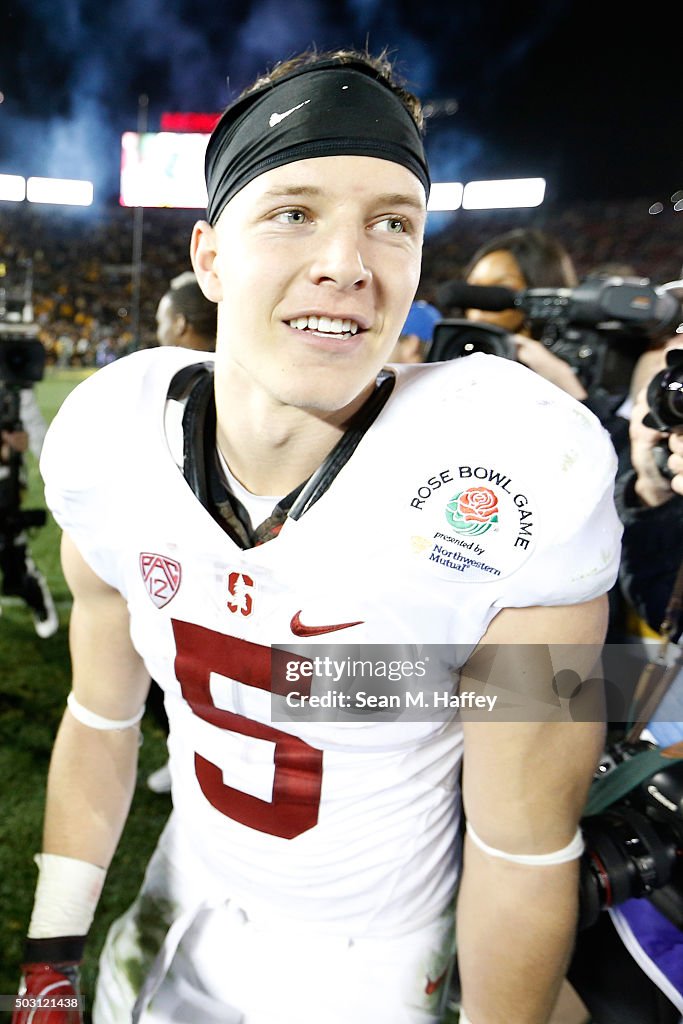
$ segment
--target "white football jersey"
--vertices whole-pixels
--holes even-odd
[[[463,742],[456,707],[434,714],[358,706],[358,693],[374,692],[367,679],[384,659],[399,662],[417,692],[423,680],[452,692],[461,665],[500,608],[579,603],[607,591],[617,577],[621,528],[611,501],[616,459],[608,436],[591,412],[523,365],[483,354],[442,364],[396,367],[396,385],[382,411],[325,493],[298,520],[288,519],[276,539],[246,551],[237,546],[196,499],[173,458],[163,423],[169,382],[182,366],[212,358],[172,347],[130,355],[99,371],[71,392],[48,431],[41,462],[48,506],[96,573],[123,594],[130,608],[132,640],[166,696],[174,809],[193,894],[224,892],[252,911],[317,922],[323,927],[378,934],[416,927],[438,915],[453,894],[457,877],[458,768]],[[348,714],[326,709],[289,710],[286,684],[305,699],[332,693],[340,672],[356,703]],[[329,662],[308,676],[303,649]]]

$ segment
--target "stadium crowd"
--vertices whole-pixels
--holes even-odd
[[[133,210],[115,206],[103,211],[4,204],[0,218],[0,260],[8,270],[29,258],[33,263],[35,312],[50,365],[99,366],[135,348],[155,345],[155,309],[169,279],[189,268],[187,239],[200,211],[155,209],[144,212],[138,344],[133,340],[134,267],[132,262],[134,219]],[[649,202],[645,199],[625,202],[579,203],[561,208],[547,202],[539,208],[522,210],[458,211],[453,214],[435,214],[425,245],[419,297],[434,302],[438,286],[461,275],[472,254],[487,238],[516,227],[538,227],[560,240],[569,250],[580,277],[596,265],[627,262],[656,284],[677,278],[680,265],[680,221],[673,209],[666,208],[657,216],[649,215]]]

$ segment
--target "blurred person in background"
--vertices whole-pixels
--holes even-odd
[[[532,288],[574,288],[578,283],[578,277],[569,252],[559,240],[538,229],[532,228],[518,228],[494,237],[480,247],[472,257],[465,271],[465,278],[468,285],[505,287],[517,292]],[[587,399],[587,393],[572,367],[564,360],[548,350],[533,334],[533,327],[528,321],[524,311],[516,308],[496,312],[470,308],[465,311],[466,318],[476,323],[491,323],[508,331],[514,337],[518,360],[543,376],[580,401]]]
[[[26,486],[23,458],[28,449],[38,460],[47,428],[32,388],[22,388],[19,395],[19,423],[16,429],[3,430],[0,439],[0,571],[2,575],[2,594],[21,598],[30,609],[36,634],[45,640],[58,630],[58,616],[45,578],[35,565],[29,553],[27,535],[23,529],[17,529],[13,517],[19,509],[21,496]]]
[[[193,271],[187,271],[172,279],[168,289],[161,299],[156,312],[157,332],[157,339],[160,346],[178,346],[200,351],[215,351],[216,340],[217,305],[206,298],[198,284],[196,276]]]
[[[96,347],[95,360],[95,367],[100,368],[113,362],[118,358],[119,354],[117,350],[115,339],[108,332],[98,343]]]
[[[641,394],[656,373],[663,368],[666,351],[670,348],[683,347],[683,324],[681,324],[678,331],[673,337],[655,340],[640,357],[637,362],[632,376],[630,390],[631,406],[637,399],[642,398]],[[675,283],[681,286],[672,289],[673,294],[683,306],[683,265],[679,270]]]
[[[599,381],[587,387],[574,367],[540,341],[545,324],[534,324],[520,307],[499,312],[471,309],[465,311],[466,318],[476,323],[492,323],[511,333],[516,347],[516,358],[576,398],[594,413],[609,432],[620,460],[620,473],[627,467],[629,447],[629,420],[633,394],[649,376],[650,363],[663,343],[617,332],[602,335],[608,343],[606,363]],[[558,238],[536,228],[517,228],[494,237],[476,251],[464,273],[468,285],[505,287],[517,292],[533,289],[574,289],[580,283],[571,255]],[[637,281],[643,279],[631,263],[612,261],[593,266],[584,279],[606,280],[610,278]]]
[[[630,420],[630,468],[618,478],[616,491],[617,505],[624,528],[624,540],[620,573],[621,584],[634,608],[654,631],[658,631],[664,619],[666,608],[683,555],[683,424],[665,431],[642,421],[651,414],[648,398],[649,380],[637,393]],[[683,338],[677,336],[669,341],[657,354],[657,359],[647,359],[652,378],[666,368],[667,353],[680,350],[679,372],[673,371],[674,379],[683,379]],[[680,640],[680,628],[673,639]]]
[[[528,288],[540,288],[575,287],[578,283],[578,275],[568,250],[559,239],[537,228],[517,228],[494,236],[478,247],[466,266],[464,276],[469,285],[496,285],[519,291]],[[510,310],[487,315],[494,318],[488,321],[496,323],[514,333],[526,333],[526,328],[519,310]],[[481,311],[472,310],[469,315],[472,320],[480,318]]]
[[[425,354],[432,337],[435,324],[442,319],[440,312],[435,306],[424,300],[416,300],[412,304],[397,343],[389,358],[387,363],[408,363],[415,364],[423,362]]]

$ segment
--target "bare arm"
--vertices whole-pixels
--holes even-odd
[[[138,727],[112,731],[100,731],[81,724],[66,710],[54,746],[49,772],[43,846],[44,852],[80,859],[107,869],[115,850],[130,806],[135,780],[139,734]],[[102,581],[87,565],[70,539],[64,534],[62,544],[62,562],[65,576],[74,598],[70,624],[70,641],[74,694],[79,703],[96,714],[115,720],[132,718],[144,702],[149,685],[149,676],[130,639],[128,610],[121,595]]]
[[[485,854],[467,838],[457,914],[458,952],[464,1007],[473,1024],[546,1024],[552,1011],[572,948],[576,925],[579,861],[536,867],[513,863]],[[514,854],[547,854],[565,847],[575,834],[596,764],[603,749],[604,728],[601,722],[531,721],[532,713],[516,722],[477,721],[464,723],[465,743],[463,789],[464,810],[477,835],[489,846]],[[594,667],[605,632],[607,612],[605,597],[581,605],[552,608],[505,609],[495,618],[484,639],[484,644],[562,645],[562,663],[584,677]],[[552,671],[547,675],[541,667],[543,659],[516,655],[511,646],[510,657],[498,657],[490,683],[504,686],[514,661],[516,677],[528,672],[528,686],[542,702],[544,687],[551,693]],[[474,689],[478,685],[464,678],[463,685]]]

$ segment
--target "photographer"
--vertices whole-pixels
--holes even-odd
[[[620,580],[621,590],[634,609],[656,634],[662,629],[683,554],[683,433],[674,432],[673,419],[663,410],[670,427],[665,430],[648,425],[653,415],[658,419],[657,382],[664,372],[666,355],[683,345],[679,337],[670,340],[655,360],[648,360],[651,373],[660,370],[647,385],[639,390],[632,409],[629,429],[631,467],[618,476],[615,502],[624,527]],[[683,1007],[683,932],[648,899],[630,899],[600,917],[595,926],[579,934],[574,957],[568,976],[599,1024],[678,1024]],[[683,676],[679,669],[642,735],[671,757],[680,756],[683,737]],[[683,350],[680,363],[668,372],[676,384],[683,366]],[[681,624],[671,621],[671,637],[680,642]],[[676,388],[664,395],[676,395]]]
[[[38,459],[40,454],[47,427],[33,392],[32,388],[22,388],[20,392],[20,412],[21,430],[2,430],[2,448],[0,454],[2,462],[8,462],[12,451],[22,454],[29,450]]]
[[[466,270],[465,277],[468,285],[483,286],[501,286],[516,291],[539,287],[572,288],[578,284],[578,278],[569,254],[559,241],[536,229],[519,228],[495,237],[480,247],[472,258]],[[571,367],[541,344],[523,310],[515,308],[495,312],[469,308],[465,310],[465,317],[475,323],[484,322],[502,327],[513,335],[517,359],[579,400],[586,398],[587,393]]]
[[[623,591],[639,615],[656,631],[660,628],[683,554],[683,432],[679,429],[665,432],[644,424],[643,419],[649,411],[646,385],[639,393],[633,408],[630,424],[630,451],[632,468],[618,478],[616,494],[618,508],[624,527],[624,541],[620,578]],[[664,369],[666,353],[683,348],[683,340],[677,336],[669,342],[661,353],[660,370]],[[671,476],[663,474],[664,460],[659,455],[663,444],[667,445],[666,470]],[[680,624],[673,639],[680,639]]]
[[[535,228],[518,228],[495,237],[480,247],[471,260],[465,274],[468,285],[485,286],[502,286],[513,290],[574,288],[580,283],[570,254],[559,240]],[[496,324],[512,334],[518,360],[584,404],[595,413],[608,431],[619,455],[627,441],[627,420],[616,414],[625,396],[625,390],[609,396],[604,388],[585,386],[575,368],[565,359],[551,351],[541,340],[546,324],[532,322],[523,309],[515,308],[495,313],[470,308],[465,311],[466,318],[476,323],[484,322]]]
[[[20,520],[19,506],[25,486],[23,456],[28,449],[39,459],[47,427],[31,387],[19,389],[19,419],[9,424],[0,432],[0,569],[2,575],[2,593],[7,596],[19,596],[31,610],[35,630],[38,636],[45,639],[53,635],[58,627],[58,616],[45,579],[35,565],[28,551],[27,538]]]

